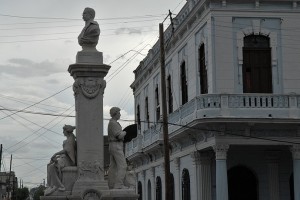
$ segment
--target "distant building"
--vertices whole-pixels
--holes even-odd
[[[18,187],[18,180],[16,176],[15,178],[15,172],[10,172],[12,173],[6,172],[0,172],[0,200],[4,200],[11,199],[14,197],[14,193],[13,193]]]
[[[174,19],[174,33],[170,25],[165,32],[166,68],[166,89],[169,125],[171,181],[172,199],[193,200],[264,200],[300,200],[300,52],[300,1],[291,0],[188,0]],[[160,60],[159,42],[157,42],[149,52],[147,56],[134,71],[135,79],[131,86],[134,92],[136,121],[139,125],[138,136],[130,142],[126,143],[125,153],[128,160],[134,163],[137,174],[137,190],[142,200],[164,199],[163,137],[161,123],[161,99]]]

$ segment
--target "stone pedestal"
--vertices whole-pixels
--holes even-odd
[[[73,187],[72,195],[81,196],[86,190],[105,191],[109,189],[107,183],[104,179],[104,161],[103,122],[103,96],[106,85],[104,78],[108,72],[110,66],[103,64],[103,57],[101,52],[94,51],[96,52],[78,52],[76,62],[76,64],[70,65],[68,71],[75,81],[73,87],[75,99],[76,119],[77,154],[77,159],[78,177]]]
[[[135,191],[131,189],[121,190],[109,190],[107,181],[104,178],[104,150],[103,127],[103,96],[106,85],[104,78],[110,69],[109,65],[103,64],[103,54],[94,49],[77,52],[76,63],[69,66],[68,70],[70,74],[74,79],[73,87],[75,99],[76,121],[77,158],[77,166],[73,167],[67,167],[62,170],[63,183],[66,187],[66,191],[56,191],[49,196],[45,196],[40,199],[44,200],[91,200],[117,200],[121,199],[128,200],[133,200],[139,198]]]

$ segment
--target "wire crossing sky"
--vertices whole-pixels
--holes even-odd
[[[132,0],[126,1],[82,0],[29,0],[25,1],[11,0],[0,0],[0,104],[0,142],[3,146],[3,161],[1,165],[2,172],[9,170],[10,154],[13,158],[12,168],[18,178],[23,180],[25,186],[31,188],[41,184],[46,177],[46,166],[53,154],[62,149],[62,143],[64,139],[61,128],[66,124],[75,125],[74,117],[68,116],[75,116],[74,99],[72,87],[74,80],[67,71],[69,65],[75,63],[76,53],[82,49],[78,44],[77,38],[83,27],[82,13],[85,7],[93,7],[96,12],[96,19],[100,26],[101,32],[97,50],[103,52],[104,63],[112,66],[106,77],[107,85],[104,95],[104,118],[109,120],[109,109],[113,106],[118,106],[122,108],[121,115],[125,120],[121,122],[123,127],[133,123],[134,115],[133,94],[130,85],[134,79],[133,71],[158,39],[158,26],[168,14],[169,9],[177,14],[186,1],[182,0],[146,1]],[[107,123],[105,119],[104,124],[104,134],[106,134]],[[166,26],[170,23],[166,21]]]

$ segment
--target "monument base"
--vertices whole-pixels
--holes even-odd
[[[43,200],[92,200],[137,200],[139,197],[139,195],[135,193],[136,192],[132,189],[118,189],[106,190],[98,191],[93,189],[89,189],[81,195],[77,195],[71,194],[73,195],[55,196],[41,196],[40,199]]]
[[[85,64],[83,63],[90,64],[103,64],[103,56],[102,52],[99,52],[96,50],[92,51],[79,51],[76,56],[76,63],[81,64]]]

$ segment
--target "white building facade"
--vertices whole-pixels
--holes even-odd
[[[172,199],[179,200],[251,200],[300,200],[300,1],[290,0],[189,0],[174,19],[174,32],[170,25],[165,32],[167,103],[168,110]],[[163,136],[161,124],[161,100],[159,42],[157,42],[134,72],[135,80],[131,86],[134,92],[136,120],[139,127],[137,138],[126,144],[125,150],[126,158],[134,164],[137,175],[137,190],[143,200],[164,199],[164,179]]]

